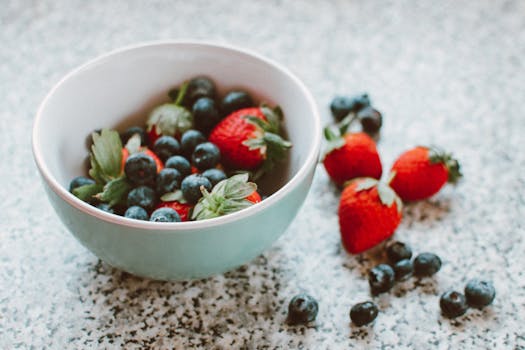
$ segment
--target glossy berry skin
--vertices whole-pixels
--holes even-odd
[[[215,99],[216,95],[216,88],[214,82],[210,79],[203,76],[199,76],[194,78],[189,81],[186,93],[183,104],[191,108],[196,101],[201,98],[206,97],[211,99]]]
[[[124,216],[124,217],[132,219],[148,221],[149,220],[149,216],[146,210],[143,208],[139,206],[131,206],[125,211]]]
[[[389,265],[385,264],[381,264],[376,266],[370,270],[368,275],[368,279],[372,294],[375,295],[382,293],[387,292],[393,287],[395,280],[395,273],[393,269]]]
[[[288,322],[291,324],[305,324],[314,321],[318,313],[318,302],[312,297],[306,294],[300,294],[293,297],[290,302],[288,306]]]
[[[350,97],[346,96],[337,96],[331,101],[330,106],[331,113],[335,120],[340,121],[350,113],[356,113],[360,110],[370,105],[370,100],[367,94],[363,94]]]
[[[350,311],[350,318],[353,323],[357,326],[362,326],[370,323],[374,321],[378,314],[378,307],[374,303],[370,301],[359,303],[353,306]]]
[[[225,95],[221,102],[221,106],[220,107],[222,116],[225,116],[230,114],[241,109],[253,107],[255,106],[254,102],[251,96],[247,92],[241,91],[231,91]]]
[[[184,197],[188,203],[193,204],[197,203],[202,196],[202,193],[199,187],[203,186],[206,190],[210,191],[212,189],[212,185],[208,179],[200,174],[192,174],[183,179],[181,186],[181,189]]]
[[[207,97],[202,97],[197,100],[194,104],[192,108],[193,117],[195,128],[206,133],[210,131],[221,119],[218,109],[214,100]]]
[[[199,144],[206,142],[206,138],[199,130],[190,129],[183,134],[181,138],[181,147],[183,154],[187,156],[191,156],[196,146]]]
[[[401,260],[407,259],[411,259],[412,255],[412,251],[409,245],[405,243],[399,241],[395,241],[390,243],[387,247],[386,252],[389,262],[393,264]]]
[[[158,138],[153,147],[154,153],[164,162],[171,157],[180,153],[180,145],[178,141],[174,137],[170,136],[162,136]]]
[[[393,266],[393,268],[395,275],[395,280],[398,281],[402,281],[407,279],[413,275],[413,270],[414,270],[412,261],[408,259],[398,260]]]
[[[154,190],[147,186],[140,186],[133,189],[128,193],[127,202],[128,207],[135,206],[140,206],[148,211],[152,210],[155,206],[157,202],[157,196]]]
[[[178,213],[174,210],[170,208],[166,207],[161,207],[163,208],[156,209],[151,215],[149,220],[153,222],[179,222],[182,220],[181,219]]]
[[[165,168],[157,174],[156,179],[156,193],[160,196],[166,193],[174,191],[179,188],[183,177],[178,170],[171,168]]]
[[[383,122],[382,114],[373,107],[369,106],[362,109],[357,113],[357,117],[361,124],[362,128],[364,132],[370,135],[374,135],[379,131],[382,126],[382,120]]]
[[[414,266],[414,274],[421,277],[430,276],[434,275],[436,273],[440,270],[442,263],[440,258],[436,254],[430,253],[422,253],[415,257],[413,264]]]
[[[211,182],[213,188],[217,183],[227,178],[225,174],[222,170],[214,168],[212,168],[204,171],[202,174],[205,177]]]
[[[96,209],[97,208],[103,211],[111,214],[115,214],[115,211],[108,205],[110,204],[104,203],[100,203],[96,205]]]
[[[175,169],[180,173],[183,178],[191,174],[191,165],[189,161],[185,158],[182,156],[178,155],[170,157],[166,162],[165,165],[166,168],[171,168]]]
[[[147,136],[145,131],[144,128],[137,126],[132,126],[124,131],[124,132],[120,134],[122,145],[126,145],[126,144],[131,137],[136,134],[139,134],[141,139],[141,145],[144,146],[147,144]]]
[[[158,156],[149,149],[145,148],[141,148],[140,153],[144,153],[145,155],[149,156],[155,161],[157,173],[161,171],[164,167],[163,163]],[[123,149],[122,147],[122,168],[124,172],[124,170],[125,164],[130,154],[129,153],[128,149],[124,147]]]
[[[468,304],[473,307],[478,308],[482,308],[492,303],[495,297],[496,292],[494,287],[491,282],[474,279],[468,282],[464,290],[466,299]]]
[[[401,212],[398,208],[398,204],[394,202],[391,206],[387,206],[381,203],[377,187],[361,191],[357,191],[358,187],[362,180],[357,180],[350,183],[343,191],[340,200],[338,212],[339,220],[340,232],[343,245],[348,252],[354,254],[360,253],[375,246],[391,236],[399,224],[402,216]]]
[[[201,171],[215,167],[219,163],[220,159],[220,151],[217,146],[210,142],[206,142],[200,144],[196,146],[194,151],[192,155],[192,162],[197,169]]]
[[[326,154],[323,163],[326,170],[331,179],[337,184],[340,185],[349,180],[359,177],[369,177],[379,179],[382,173],[382,167],[379,155],[375,143],[371,137],[364,133],[349,133],[344,136],[344,146],[337,148]]]
[[[170,208],[176,211],[179,215],[182,222],[190,220],[189,219],[190,210],[193,208],[193,205],[186,203],[181,203],[177,201],[169,201],[167,202],[161,202],[157,205],[156,209],[164,207]]]
[[[128,179],[133,185],[138,186],[143,185],[150,184],[154,183],[157,172],[157,165],[154,159],[148,155],[141,153],[136,153],[127,157],[124,168],[125,173]]]
[[[460,316],[464,314],[468,310],[468,306],[464,295],[458,292],[454,291],[448,291],[443,293],[440,299],[440,307],[443,315],[449,318],[455,318]]]
[[[71,192],[75,189],[82,186],[87,185],[95,184],[95,181],[92,179],[83,176],[79,176],[77,177],[76,177],[70,182],[69,187],[69,191]]]

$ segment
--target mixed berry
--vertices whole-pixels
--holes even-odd
[[[198,76],[167,92],[172,101],[155,107],[148,116],[145,127],[133,126],[120,133],[114,130],[103,129],[93,132],[90,142],[90,165],[89,176],[78,176],[70,182],[69,189],[74,195],[100,209],[132,219],[160,222],[173,222],[206,219],[228,214],[248,207],[262,201],[255,181],[273,170],[274,166],[285,159],[291,143],[283,138],[280,132],[283,115],[279,107],[271,108],[264,104],[257,106],[248,92],[239,90],[229,91],[221,100],[214,82],[206,77]]]

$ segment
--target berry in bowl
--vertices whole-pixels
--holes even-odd
[[[70,73],[53,88],[40,106],[33,128],[33,153],[51,203],[64,224],[83,245],[108,264],[137,275],[164,280],[182,280],[206,277],[232,269],[249,261],[269,247],[286,229],[297,213],[309,190],[318,156],[320,141],[320,121],[314,100],[303,84],[291,73],[280,65],[247,51],[226,46],[191,42],[164,42],[142,45],[116,51],[96,59]]]

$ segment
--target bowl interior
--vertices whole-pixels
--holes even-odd
[[[120,131],[131,125],[143,125],[149,112],[155,106],[168,100],[166,93],[169,89],[194,76],[205,75],[213,79],[218,86],[220,95],[233,88],[247,89],[258,101],[281,106],[285,116],[285,131],[293,144],[288,161],[277,174],[268,175],[262,189],[269,194],[281,187],[293,177],[318,148],[318,132],[315,108],[303,85],[295,78],[277,65],[259,57],[239,50],[215,45],[187,43],[161,43],[147,45],[118,51],[101,57],[81,67],[64,78],[52,91],[41,106],[34,130],[34,145],[37,161],[43,172],[67,189],[70,180],[74,177],[86,173],[85,160],[87,156],[86,137],[94,130],[105,127],[116,128]]]

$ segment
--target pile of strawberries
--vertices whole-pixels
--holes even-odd
[[[402,219],[402,202],[415,201],[429,198],[438,192],[447,182],[456,183],[461,176],[459,163],[451,155],[436,147],[417,146],[402,153],[393,164],[388,175],[382,181],[383,169],[374,139],[381,127],[382,115],[372,107],[368,95],[359,95],[350,98],[336,97],[331,104],[332,115],[338,122],[325,128],[324,133],[327,143],[327,148],[323,160],[324,167],[332,181],[343,188],[338,209],[340,230],[343,245],[348,252],[355,254],[368,250],[392,236]],[[360,120],[363,132],[350,132],[349,127],[356,120]]]

